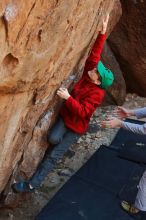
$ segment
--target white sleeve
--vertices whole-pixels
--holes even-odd
[[[123,128],[132,132],[135,133],[143,135],[146,135],[146,123],[141,125],[133,123],[127,122],[122,122],[122,128]]]
[[[146,107],[143,108],[135,109],[134,112],[137,118],[142,118],[146,117]]]

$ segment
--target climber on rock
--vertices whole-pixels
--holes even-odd
[[[31,192],[40,185],[48,173],[52,171],[57,163],[63,156],[70,146],[77,141],[79,137],[87,131],[90,119],[92,115],[96,109],[102,102],[105,94],[105,90],[112,85],[114,78],[113,74],[110,70],[106,68],[100,60],[100,57],[102,50],[106,37],[106,32],[109,18],[108,14],[103,20],[102,24],[102,28],[96,40],[92,50],[86,62],[83,74],[80,80],[75,84],[73,89],[70,94],[66,88],[61,88],[57,91],[57,95],[62,99],[64,99],[64,103],[60,111],[59,118],[51,130],[48,135],[48,140],[51,145],[55,146],[50,154],[46,154],[43,160],[34,174],[28,181],[19,182],[12,185],[13,190],[16,192]]]

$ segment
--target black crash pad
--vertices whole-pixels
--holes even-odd
[[[120,205],[120,201],[124,199],[133,202],[135,198],[137,191],[137,186],[142,174],[146,168],[146,165],[123,159],[119,157],[119,151],[123,145],[124,141],[128,141],[128,140],[146,143],[146,137],[141,135],[136,135],[122,129],[120,129],[112,143],[109,147],[101,146],[83,167],[74,175],[70,179],[58,192],[53,198],[41,211],[36,218],[36,220],[132,220],[134,219],[121,209]],[[146,216],[142,216],[139,220],[146,220]],[[144,123],[134,120],[129,120],[137,123]]]
[[[137,185],[145,167],[133,162],[121,159],[116,155],[119,154],[115,151],[106,147],[102,146],[82,168],[64,185],[54,197],[42,210],[39,214],[36,219],[39,220],[96,220],[131,220],[132,218],[120,208],[120,200],[128,198],[128,200],[135,197],[137,190],[136,184]]]

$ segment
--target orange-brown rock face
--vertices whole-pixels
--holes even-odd
[[[114,9],[114,3],[119,1],[111,0],[49,0],[39,1],[33,0],[26,1],[24,0],[1,0],[0,5],[0,71],[0,153],[0,192],[6,187],[7,183],[12,181],[22,175],[27,178],[31,176],[47,148],[46,133],[54,117],[58,110],[58,99],[55,95],[57,89],[63,82],[68,86],[81,71],[88,52],[87,48],[90,48],[100,28],[100,22],[104,13]],[[119,12],[114,11],[115,19],[119,18]],[[110,22],[112,29],[115,24],[116,20]]]
[[[142,96],[146,96],[146,0],[130,0],[128,1],[122,0],[123,14],[118,25],[116,27],[110,37],[110,44],[123,71],[127,83],[127,87],[129,91],[137,93]]]

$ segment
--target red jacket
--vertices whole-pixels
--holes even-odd
[[[100,59],[101,52],[106,38],[106,34],[99,34],[99,35],[94,45],[90,55],[86,61],[84,70],[82,78],[76,83],[71,93],[71,95],[65,102],[60,112],[66,126],[72,130],[77,133],[82,134],[87,130],[91,116],[96,109],[101,103],[104,97],[105,91],[91,81],[88,75],[88,71],[91,70],[96,67]]]

